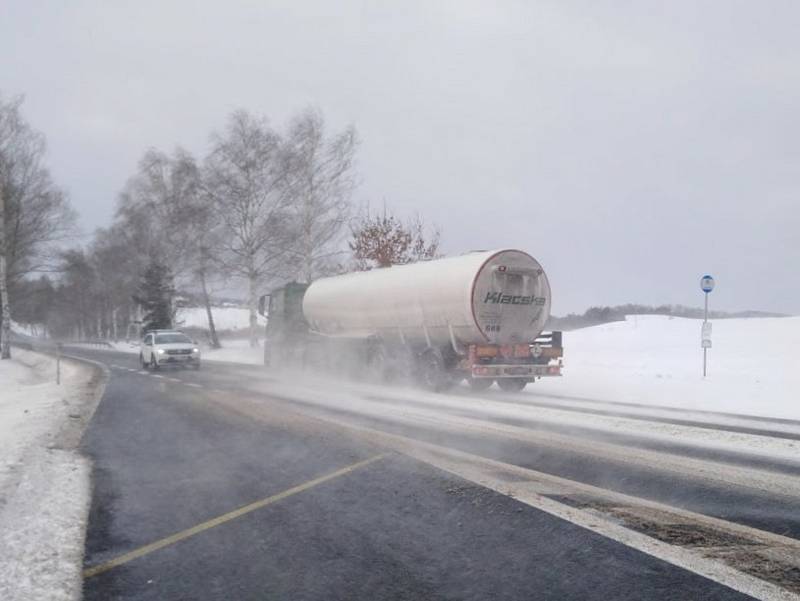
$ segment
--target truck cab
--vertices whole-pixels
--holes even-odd
[[[274,290],[270,293],[259,298],[259,313],[267,318],[266,333],[264,348],[264,365],[274,365],[284,363],[288,360],[297,358],[298,353],[302,351],[302,345],[308,332],[308,325],[302,312],[302,303],[308,284],[291,282],[284,286]]]

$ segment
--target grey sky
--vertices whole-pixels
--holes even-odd
[[[719,280],[711,305],[726,309],[750,308],[800,313],[800,35],[800,4],[793,2],[595,2],[261,2],[5,1],[0,4],[0,89],[6,95],[26,93],[26,116],[47,135],[54,176],[69,192],[87,231],[109,223],[118,192],[147,146],[170,150],[178,144],[203,155],[210,130],[220,127],[231,110],[240,107],[265,114],[279,126],[296,110],[311,104],[321,109],[335,128],[354,122],[362,138],[358,200],[420,214],[442,226],[447,253],[503,246],[526,248],[545,264],[554,290],[554,313],[584,310],[588,305],[630,302],[700,304],[699,276],[710,271]]]

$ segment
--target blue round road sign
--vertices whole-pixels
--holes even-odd
[[[701,279],[701,288],[704,293],[710,293],[714,289],[715,283],[714,278],[710,275],[704,275]]]

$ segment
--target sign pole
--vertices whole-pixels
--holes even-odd
[[[701,344],[703,351],[703,377],[705,378],[707,374],[707,351],[711,346],[711,325],[708,321],[708,301],[709,293],[714,289],[715,283],[714,278],[710,275],[704,275],[701,279],[701,289],[705,295],[704,306],[704,318],[702,326],[701,340]]]
[[[703,345],[703,377],[705,378],[707,374],[707,346]],[[708,297],[709,293],[705,292],[704,296],[705,296],[704,322],[705,325],[708,321]]]

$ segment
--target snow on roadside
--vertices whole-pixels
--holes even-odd
[[[345,409],[349,413],[385,421],[439,427],[465,428],[492,436],[522,436],[536,441],[574,438],[579,441],[593,440],[607,447],[618,445],[621,453],[636,453],[624,437],[630,436],[656,442],[746,455],[800,466],[800,441],[770,436],[767,424],[764,432],[740,432],[647,420],[647,412],[642,412],[640,419],[572,412],[532,404],[525,405],[525,396],[493,392],[477,393],[459,387],[451,393],[435,393],[408,386],[389,387],[361,382],[338,380],[304,372],[266,372],[264,379],[250,375],[241,382],[251,390],[273,394],[280,398],[301,400],[306,405],[310,404],[329,409]],[[792,434],[800,433],[800,427],[795,426]],[[667,447],[663,454],[671,453]]]
[[[212,361],[229,362],[254,365],[259,365],[263,363],[263,340],[259,340],[259,346],[255,348],[250,347],[248,339],[221,339],[222,349],[212,349],[205,344],[200,343],[202,361]],[[97,350],[106,350],[124,352],[138,355],[140,350],[139,342],[127,342],[122,341],[114,343],[110,341],[109,346],[84,343],[70,343],[69,347],[90,348]]]
[[[41,324],[24,324],[11,320],[11,331],[25,336],[36,337],[40,335],[40,333],[46,331],[46,327]]]
[[[263,364],[263,340],[259,340],[259,346],[254,348],[249,346],[249,339],[221,339],[222,349],[217,349],[203,348],[202,356],[202,360],[207,361],[215,361],[239,363],[243,364],[258,365]]]
[[[249,310],[245,308],[229,307],[212,307],[212,311],[215,327],[218,331],[233,330],[242,330],[249,327]],[[185,307],[178,309],[176,317],[176,328],[197,328],[208,329],[208,322],[205,307]],[[259,326],[265,326],[266,320],[262,315],[257,316]]]
[[[702,378],[702,351],[700,347],[701,320],[655,316],[629,316],[627,320],[564,333],[564,378],[545,378],[528,387],[528,394],[565,395],[616,402],[625,402],[793,419],[800,419],[800,373],[797,346],[800,339],[800,317],[714,320],[713,325],[713,348],[708,351],[708,377]]]
[[[89,505],[90,462],[72,448],[77,440],[76,431],[92,409],[87,401],[87,384],[92,374],[88,368],[69,362],[62,362],[62,386],[55,385],[54,360],[41,355],[14,349],[14,360],[0,362],[0,438],[4,442],[0,448],[0,598],[5,601],[39,599],[68,600],[80,598],[82,582],[81,574],[85,528]]]
[[[117,342],[109,342],[106,344],[91,343],[85,342],[70,342],[65,344],[65,348],[73,347],[80,348],[86,348],[96,350],[103,350],[123,352],[134,354],[138,354],[140,350],[139,341],[134,341],[128,342],[122,341]]]

